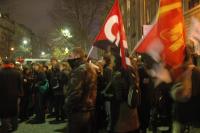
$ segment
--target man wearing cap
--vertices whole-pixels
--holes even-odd
[[[19,96],[22,95],[22,82],[23,84],[22,76],[14,67],[14,61],[13,61],[10,59],[5,59],[3,63],[2,69],[0,71],[0,117],[2,120],[2,126],[0,130],[0,131],[3,130],[2,132],[6,133],[9,131],[15,130],[17,127],[16,120],[17,120],[18,108]],[[15,119],[13,119],[14,117]]]
[[[75,48],[72,52],[68,61],[71,66],[73,70],[70,74],[68,86],[65,91],[66,92],[65,97],[66,95],[65,104],[65,109],[68,116],[68,133],[96,133],[94,130],[94,124],[93,126],[94,120],[94,113],[96,101],[97,86],[96,81],[97,83],[97,76],[96,71],[94,67],[92,67],[91,63],[87,63],[85,59],[85,55],[83,50],[80,48]]]

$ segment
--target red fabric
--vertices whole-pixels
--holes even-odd
[[[20,57],[16,59],[18,62],[23,63],[24,62],[24,58]]]
[[[111,17],[115,15],[119,16],[118,12],[119,13],[118,9],[119,11],[119,4],[118,0],[115,0],[114,4],[109,13],[107,17],[106,18],[105,22],[102,27],[100,31],[95,40],[95,42],[101,40],[110,40],[106,37],[105,30],[105,26],[107,22]],[[119,31],[119,24],[115,23],[112,28],[112,32],[115,37],[117,36],[117,32]]]
[[[122,61],[122,64],[124,68],[126,68],[128,63],[127,64],[126,59],[127,55],[125,55],[125,49],[127,49],[127,43],[126,36],[124,28],[123,20],[119,5],[119,1],[117,0],[115,0],[114,4],[106,19],[104,24],[100,31],[95,40],[94,46],[104,49],[106,49],[107,45],[112,44],[113,44],[119,47],[121,53],[119,53],[121,57]],[[97,43],[101,41],[104,41],[103,44]],[[109,44],[105,44],[107,40],[109,42],[110,42]]]
[[[14,65],[12,64],[5,64],[4,63],[3,68],[14,68]]]
[[[181,5],[181,0],[161,0],[160,2],[160,6],[158,14],[158,18],[156,22],[150,32],[144,38],[144,39],[139,42],[135,49],[136,52],[140,53],[144,53],[148,51],[149,45],[154,45],[157,43],[150,43],[156,39],[160,40],[164,47],[160,55],[162,59],[165,63],[171,67],[175,67],[182,64],[184,58],[185,42],[184,18],[183,16],[182,7],[177,5]],[[168,10],[166,9],[171,9],[172,10]]]

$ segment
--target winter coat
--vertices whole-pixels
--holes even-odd
[[[31,74],[23,74],[23,88],[24,96],[30,96],[32,93],[32,86],[33,84]]]
[[[140,119],[140,125],[142,129],[144,129],[148,128],[150,119],[150,111],[151,107],[152,93],[154,88],[153,83],[150,76],[147,73],[144,67],[140,67],[139,70],[139,76],[140,80],[139,80],[141,92],[141,103],[138,109],[138,111]]]
[[[67,113],[73,113],[77,112],[94,110],[95,108],[96,103],[97,87],[97,77],[96,70],[88,63],[86,63],[81,65],[76,68],[74,68],[70,74],[69,78],[69,82],[65,92],[66,92],[65,107]]]
[[[163,82],[164,83],[162,83],[153,89],[152,93],[151,106],[151,116],[150,123],[152,127],[165,126],[169,126],[171,125],[172,117],[172,102],[173,102],[170,96],[170,92],[171,84],[167,84]]]
[[[57,68],[53,68],[50,74],[50,78],[49,82],[50,86],[50,90],[52,91],[54,95],[56,95],[60,93],[61,93],[62,90],[60,82],[60,70]]]
[[[200,101],[199,103],[200,99],[200,69],[196,67],[195,66],[192,70],[191,81],[191,90],[192,88],[191,97],[187,100],[189,101],[181,102],[176,101],[175,104],[175,119],[180,122],[184,124],[190,124],[194,126],[200,127]]]
[[[23,80],[22,76],[18,71],[13,68],[4,68],[0,70],[0,117],[4,117],[4,118],[16,116],[18,112],[17,109],[17,104],[18,98],[21,94],[22,96],[22,90]]]
[[[116,122],[114,125],[114,131],[117,132],[128,132],[136,130],[139,128],[139,118],[137,110],[137,107],[133,108],[129,107],[128,104],[128,95],[130,84],[128,75],[130,74],[130,71],[118,71],[114,73],[118,76],[112,76],[116,78],[112,82],[111,86],[114,90],[114,100],[113,105],[114,103],[115,109],[110,112],[114,114],[114,118]]]
[[[132,108],[128,107],[127,103],[125,102],[119,104],[118,109],[119,112],[117,121],[115,125],[115,132],[128,132],[136,130],[139,128],[139,118],[137,110],[137,108]]]
[[[63,70],[59,72],[58,78],[59,88],[58,89],[54,91],[54,95],[61,95],[59,96],[63,95],[62,96],[66,93],[65,92],[64,88],[68,86],[69,77],[69,73],[71,73],[67,70]]]

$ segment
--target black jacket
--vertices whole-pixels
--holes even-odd
[[[192,71],[192,95],[190,99],[186,102],[176,102],[175,105],[175,114],[176,120],[180,121],[178,122],[189,124],[200,127],[200,101],[199,103],[200,99],[200,69],[195,67]]]
[[[9,117],[16,116],[17,114],[17,100],[20,95],[22,95],[22,91],[23,79],[21,73],[20,73],[16,70],[13,68],[4,68],[0,70],[0,117]]]
[[[47,77],[46,79],[46,74],[43,72],[34,72],[33,76],[34,74],[34,90],[36,93],[40,92],[39,87],[44,84],[45,84]]]

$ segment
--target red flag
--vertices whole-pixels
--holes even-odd
[[[139,53],[148,53],[156,60],[162,59],[166,64],[172,67],[175,67],[181,64],[182,64],[184,58],[185,42],[184,23],[184,19],[182,9],[182,4],[181,0],[161,0],[159,9],[158,14],[158,18],[156,22],[153,26],[150,32],[145,36],[143,40],[140,41],[137,45],[134,50]]]
[[[128,49],[126,37],[122,16],[119,5],[119,1],[117,0],[115,0],[114,4],[111,10],[108,15],[104,24],[95,40],[94,46],[107,50],[109,47],[115,47],[117,54],[119,54],[121,58],[123,67],[126,68],[128,64],[129,65],[130,65],[130,61],[128,57],[129,56],[128,51]]]

